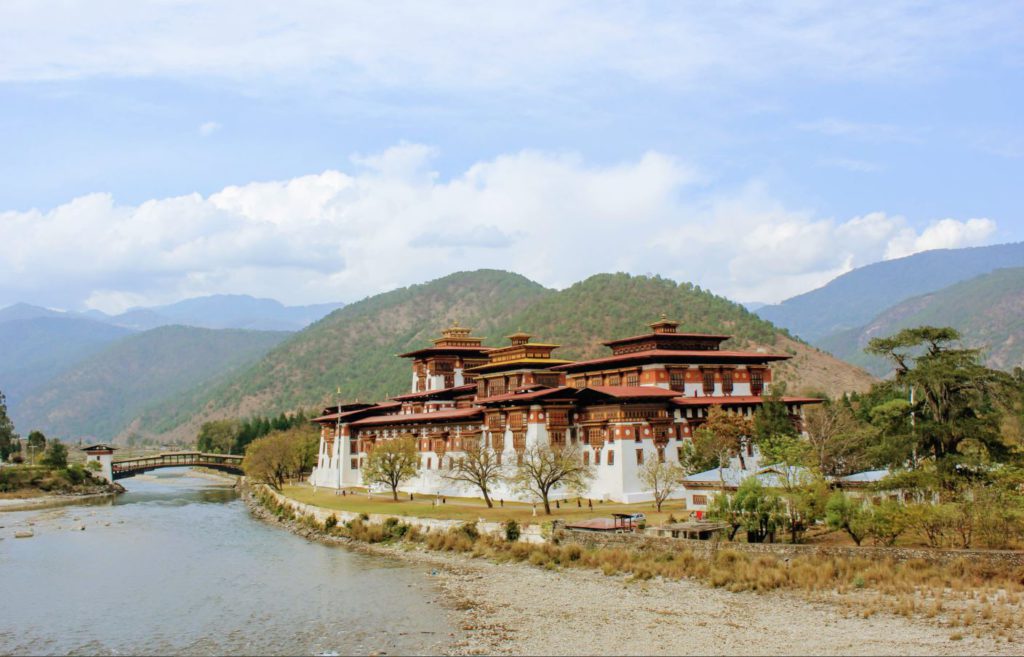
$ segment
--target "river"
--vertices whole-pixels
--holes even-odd
[[[336,652],[342,654],[422,654],[443,651],[451,631],[429,571],[392,560],[311,543],[279,528],[254,520],[230,485],[174,469],[122,481],[128,491],[113,501],[43,510],[0,513],[0,654],[314,654]],[[14,538],[15,530],[32,528],[33,538]]]

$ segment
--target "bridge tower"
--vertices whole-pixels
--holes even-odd
[[[86,461],[87,467],[90,462],[95,462],[99,463],[100,467],[98,474],[104,478],[109,482],[113,482],[112,459],[113,453],[116,448],[105,444],[97,444],[83,448],[83,450],[86,454]]]

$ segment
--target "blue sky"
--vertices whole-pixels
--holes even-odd
[[[354,299],[465,268],[492,266],[511,269],[555,287],[601,271],[620,270],[689,280],[741,301],[775,301],[815,287],[853,267],[926,249],[1023,240],[1021,195],[1024,167],[1024,4],[1008,3],[791,3],[780,9],[740,3],[542,3],[130,2],[0,3],[0,209],[0,305],[24,300],[58,307],[116,309],[218,292],[249,293],[300,303]]]

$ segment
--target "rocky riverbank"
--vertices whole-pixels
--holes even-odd
[[[370,545],[335,536],[295,520],[281,520],[261,506],[249,490],[243,493],[254,516],[280,525],[310,540],[413,561],[431,568],[461,636],[452,636],[448,654],[726,654],[1019,654],[1019,646],[1005,640],[954,632],[923,619],[898,617],[882,611],[866,617],[824,596],[816,602],[796,593],[732,593],[692,581],[634,580],[625,576],[606,576],[596,571],[577,569],[552,570],[520,563],[496,563],[459,554],[435,552],[416,544]]]

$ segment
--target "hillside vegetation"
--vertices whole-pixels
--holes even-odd
[[[11,306],[11,312],[1,316],[9,319],[0,322],[0,388],[6,393],[14,415],[22,399],[32,391],[74,363],[98,351],[107,345],[130,334],[131,330],[85,319],[46,315],[16,314]]]
[[[953,327],[962,333],[964,345],[983,349],[986,364],[990,367],[1010,371],[1015,367],[1024,365],[1024,266],[999,270],[951,286],[939,291],[906,300],[887,309],[864,326],[827,336],[818,343],[820,347],[842,359],[860,366],[879,376],[887,374],[891,368],[883,359],[863,353],[871,338],[889,336],[904,328],[924,325]]]
[[[127,337],[112,344],[61,373],[23,399],[12,414],[16,424],[23,433],[36,429],[68,439],[87,438],[107,440],[122,432],[147,407],[207,383],[259,358],[289,335],[288,333],[233,330],[213,330],[171,325]]]
[[[837,332],[864,326],[883,311],[909,298],[940,290],[953,284],[1002,268],[1024,266],[1024,242],[983,247],[935,250],[861,267],[838,277],[819,289],[794,297],[776,305],[765,306],[757,310],[758,315],[812,343]]]
[[[835,391],[867,389],[872,379],[867,374],[795,340],[737,304],[692,286],[664,279],[620,274],[597,275],[561,291],[549,290],[517,274],[491,270],[456,273],[431,282],[378,295],[340,309],[271,350],[262,360],[199,394],[178,397],[147,412],[137,426],[139,430],[188,439],[202,420],[284,411],[331,402],[340,386],[342,399],[377,400],[409,390],[409,362],[394,355],[428,345],[453,319],[471,328],[491,346],[506,344],[503,336],[521,328],[535,335],[537,340],[557,342],[565,346],[555,354],[569,359],[607,355],[601,341],[641,333],[662,313],[681,321],[681,330],[727,332],[737,337],[726,345],[741,348],[764,348],[792,353],[801,365],[780,367],[780,374],[792,383],[792,388]]]

